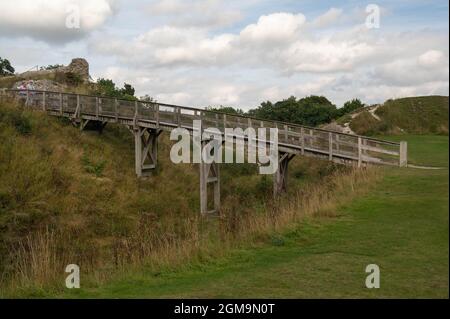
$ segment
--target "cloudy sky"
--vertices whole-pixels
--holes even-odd
[[[105,77],[113,79],[120,87],[125,82],[133,84],[139,95],[148,94],[163,102],[194,106],[229,105],[247,109],[254,107],[266,100],[276,101],[293,95],[300,97],[313,94],[324,95],[338,106],[347,100],[357,97],[368,103],[377,103],[393,97],[436,94],[449,95],[449,21],[447,0],[348,1],[284,0],[157,0],[151,1],[121,0],[0,0],[0,57],[8,58],[19,73],[38,65],[68,64],[73,57],[84,57],[89,61],[93,78]],[[374,8],[368,4],[376,4],[380,11],[379,28],[375,27]],[[80,15],[79,29],[75,23],[78,11]]]

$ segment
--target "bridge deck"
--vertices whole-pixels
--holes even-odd
[[[230,114],[202,109],[154,102],[132,101],[105,97],[33,90],[31,91],[7,90],[3,89],[1,94],[26,100],[28,105],[34,108],[42,109],[52,115],[89,120],[118,123],[142,127],[170,130],[179,126],[193,131],[193,120],[202,120],[203,128],[212,127],[218,128],[224,134],[224,128],[240,128],[244,130],[250,127],[278,128],[279,150],[288,153],[322,157],[337,162],[345,164],[351,164],[355,163],[360,166],[365,163],[401,166],[406,166],[406,145],[402,148],[403,144],[373,138],[342,133],[277,121],[263,120],[241,115]]]

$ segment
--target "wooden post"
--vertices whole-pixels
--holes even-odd
[[[333,157],[333,137],[331,132],[329,132],[329,160],[332,161]]]
[[[118,121],[118,105],[119,103],[117,98],[115,98],[114,103],[115,117],[117,123]]]
[[[135,101],[135,110],[134,114],[133,123],[136,128],[137,125],[138,109],[138,101]]]
[[[136,127],[132,129],[135,139],[135,165],[136,173],[138,177],[144,176],[148,176],[156,167],[157,163],[157,159],[158,137],[162,130]]]
[[[141,130],[138,128],[134,130],[135,144],[135,167],[136,175],[139,177],[143,176],[142,175],[142,167],[141,163],[142,159],[142,147]]]
[[[209,164],[204,162],[202,157],[199,164],[200,176],[200,211],[203,216],[210,213],[220,213],[220,175],[219,164],[215,162]],[[212,183],[214,187],[214,192],[213,196],[214,204],[214,209],[211,211],[208,210],[208,184]],[[203,148],[207,141],[202,141],[201,144]]]
[[[288,142],[288,126],[286,125],[284,125],[284,131],[285,135],[284,133],[285,137],[285,142]]]
[[[340,147],[339,142],[340,138],[338,137],[341,135],[337,134],[335,136],[336,144],[335,142],[337,154],[338,153],[340,152]]]
[[[42,105],[43,111],[46,111],[46,92],[44,89],[43,94],[42,101]]]
[[[63,97],[62,93],[59,94],[60,110],[60,115],[64,114],[63,113]]]
[[[304,129],[305,128],[301,127],[300,136],[301,134],[300,138],[301,146],[301,154],[304,155],[305,153],[305,136]]]
[[[362,163],[362,141],[361,137],[358,137],[358,167],[361,167]]]
[[[280,152],[278,156],[278,167],[277,171],[273,174],[273,195],[275,199],[283,192],[287,192],[288,170],[288,164],[296,154],[282,153]]]
[[[76,112],[75,117],[78,118],[79,118],[81,113],[80,106],[81,108],[80,101],[80,97],[78,93],[76,96],[77,105],[76,108]]]
[[[155,107],[155,113],[156,127],[159,128],[159,104],[156,104]]]
[[[220,211],[220,168],[218,163],[214,162],[212,165],[212,167],[214,171],[215,176],[214,189],[214,209],[216,213],[219,213]]]
[[[399,166],[402,167],[407,167],[407,142],[405,141],[401,141],[400,144],[400,155]]]
[[[96,110],[96,116],[97,120],[99,118],[100,110],[100,104],[99,97],[96,97],[95,104],[96,102],[95,106]]]

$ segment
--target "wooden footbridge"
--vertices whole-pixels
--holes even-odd
[[[397,143],[373,138],[342,133],[277,121],[262,120],[246,116],[201,109],[154,102],[122,100],[108,97],[33,90],[31,91],[1,89],[1,98],[19,99],[32,108],[39,109],[52,115],[71,119],[81,130],[89,128],[101,131],[107,123],[117,123],[125,125],[133,132],[135,140],[135,169],[138,177],[149,175],[156,168],[157,162],[158,137],[162,131],[170,131],[178,127],[187,128],[191,133],[194,129],[192,120],[202,120],[202,127],[216,127],[224,134],[225,128],[240,128],[244,130],[250,127],[278,128],[278,169],[274,176],[274,196],[286,190],[288,165],[290,161],[295,155],[312,156],[347,165],[364,166],[369,164],[390,165],[403,167],[407,166],[407,142]],[[218,212],[220,208],[220,182],[219,163],[200,163],[200,210],[202,214]],[[213,184],[214,190],[213,203],[208,203],[208,196],[207,192],[209,184]]]

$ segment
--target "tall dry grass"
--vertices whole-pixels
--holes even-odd
[[[154,232],[151,219],[142,221],[138,230],[133,236],[116,241],[114,248],[114,262],[122,270],[127,269],[133,271],[144,264],[154,269],[178,267],[187,262],[200,260],[221,255],[231,248],[254,243],[262,237],[285,230],[289,227],[296,227],[297,223],[307,217],[335,217],[338,207],[367,192],[376,181],[382,176],[379,169],[373,167],[363,169],[351,169],[343,171],[339,171],[327,176],[319,182],[310,182],[298,191],[275,202],[269,202],[263,212],[251,211],[244,214],[239,214],[242,210],[237,199],[229,198],[223,208],[220,216],[215,219],[198,216],[186,219],[182,230],[175,233],[167,229],[163,232]]]

